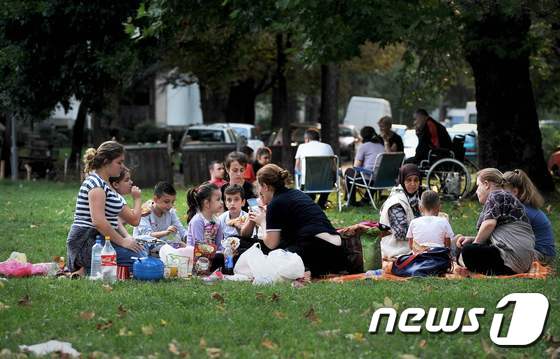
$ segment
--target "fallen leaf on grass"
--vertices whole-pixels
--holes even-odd
[[[280,298],[280,297],[277,293],[273,293],[270,299],[272,303],[273,302],[278,302]]]
[[[339,314],[347,314],[351,312],[351,310],[349,309],[340,309],[338,310]]]
[[[265,299],[265,297],[264,293],[260,292],[256,292],[255,295],[256,299],[262,301],[266,300]]]
[[[133,335],[132,331],[130,331],[125,327],[124,327],[120,329],[118,335],[121,336],[131,336]]]
[[[56,212],[57,215],[62,215],[64,213],[64,209],[62,209]]]
[[[346,336],[344,337],[353,341],[362,342],[365,340],[363,333],[359,332],[355,332],[357,333],[352,333],[344,335]]]
[[[556,359],[560,358],[560,347],[558,348],[550,347],[545,351],[549,356],[552,359]]]
[[[30,226],[31,229],[37,228],[39,226],[32,224]]]
[[[305,314],[304,313],[305,318],[314,323],[320,322],[320,320],[316,314],[314,308],[312,307],[311,306]]]
[[[318,334],[323,337],[334,338],[332,337],[337,337],[340,335],[341,331],[340,329],[335,329],[333,330],[329,330],[319,331]]]
[[[113,323],[110,319],[109,321],[108,321],[104,323],[100,323],[96,324],[96,329],[99,330],[104,330],[108,329],[112,327]]]
[[[278,347],[278,345],[270,340],[269,339],[265,339],[261,342],[261,346],[262,346],[267,349],[272,350],[276,350]]]
[[[189,353],[180,350],[179,345],[174,338],[168,345],[168,348],[169,352],[176,356],[178,356],[182,358],[185,358],[190,357]]]
[[[409,354],[401,354],[399,357],[399,359],[418,359],[415,355]]]
[[[203,338],[205,337],[201,337],[199,341],[199,346],[201,349],[205,349],[207,347],[207,343],[205,339]]]
[[[31,305],[31,303],[29,295],[25,294],[22,298],[18,300],[18,305],[23,306],[27,306]]]
[[[207,348],[206,351],[208,357],[212,359],[218,358],[221,357],[222,353],[222,350],[218,348]]]
[[[276,318],[280,319],[284,319],[286,318],[286,314],[282,312],[276,311],[272,313]]]
[[[85,320],[90,320],[94,318],[95,317],[95,313],[90,311],[83,311],[81,312],[80,313],[80,317]]]
[[[121,304],[118,308],[118,312],[117,316],[120,318],[124,318],[127,314],[128,310]]]
[[[420,348],[424,349],[427,345],[427,341],[425,339],[421,339],[423,340],[420,340],[419,344],[418,344]]]
[[[104,359],[109,358],[111,357],[107,354],[103,352],[99,351],[94,351],[89,354],[87,358],[90,359],[99,359],[97,358]]]
[[[224,299],[222,295],[216,292],[213,292],[211,295],[212,298],[217,301],[221,303],[222,304],[223,304],[225,300]]]
[[[395,309],[398,309],[399,306],[398,303],[393,303],[391,299],[389,297],[385,297],[384,299],[384,303],[383,303],[385,307],[391,307]]]
[[[160,326],[164,327],[165,326],[168,324],[167,321],[166,321],[162,319],[160,321]]]
[[[148,326],[142,326],[141,329],[142,333],[146,336],[151,336],[153,334],[154,330],[154,328],[150,325],[146,325]]]
[[[105,292],[111,292],[113,289],[110,285],[106,284],[104,284],[103,283],[102,288]]]
[[[9,309],[10,307],[10,306],[5,304],[1,302],[0,303],[0,310],[2,310]]]

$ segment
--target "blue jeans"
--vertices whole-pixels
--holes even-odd
[[[148,256],[148,252],[144,249],[144,250],[138,253],[126,248],[117,245],[113,243],[111,243],[116,252],[117,256],[117,265],[122,266],[129,267],[132,272],[132,265],[134,261],[131,257],[136,257],[140,258]]]

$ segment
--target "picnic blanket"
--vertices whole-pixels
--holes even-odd
[[[551,266],[546,266],[537,261],[534,261],[531,266],[530,270],[526,273],[510,275],[490,276],[478,273],[474,273],[461,266],[454,261],[452,271],[444,276],[435,278],[455,280],[459,279],[472,278],[480,279],[487,278],[497,278],[501,279],[514,278],[522,278],[543,279],[553,274],[553,270]],[[365,273],[337,276],[324,279],[324,281],[340,283],[345,282],[363,280],[378,280],[405,281],[411,279],[411,277],[401,277],[391,274],[391,269],[393,262],[389,261],[383,261],[383,269],[384,271],[382,275],[374,277],[369,276]]]

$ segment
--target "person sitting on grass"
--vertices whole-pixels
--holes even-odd
[[[146,235],[166,241],[168,243],[178,247],[183,246],[187,236],[187,232],[178,217],[176,211],[173,207],[176,199],[176,191],[170,183],[166,182],[160,182],[155,185],[153,199],[150,208],[150,213],[142,218],[138,227],[134,228],[133,233],[135,237]],[[160,246],[152,246],[151,252],[156,253],[159,251]]]
[[[342,244],[342,239],[318,204],[314,202],[311,198],[299,190],[286,188],[290,181],[288,171],[273,164],[269,164],[257,171],[257,181],[262,204],[268,206],[257,212],[249,212],[249,219],[257,225],[263,226],[266,219],[266,231],[262,241],[265,243],[264,253],[278,248],[297,253],[302,259],[306,268],[310,270],[312,276],[319,276],[332,273],[339,273],[347,270],[348,262]]]
[[[227,155],[225,162],[225,169],[229,176],[229,181],[228,185],[238,185],[243,188],[245,196],[245,200],[257,197],[254,193],[253,186],[249,182],[245,181],[244,176],[245,170],[248,163],[246,155],[240,152],[232,152]],[[222,201],[225,202],[225,188],[228,186],[222,186],[221,190],[222,194]],[[246,212],[248,212],[248,204],[246,202],[241,208]]]
[[[188,226],[187,231],[187,243],[193,246],[197,243],[203,243],[216,244],[219,249],[223,238],[223,229],[216,220],[216,216],[219,212],[221,205],[221,196],[220,191],[215,184],[205,183],[197,187],[190,189],[187,193],[187,206],[188,204],[187,217]]]
[[[381,248],[382,256],[387,259],[394,259],[400,255],[409,253],[410,249],[406,237],[410,223],[413,219],[420,216],[419,203],[419,199],[421,192],[420,182],[421,174],[416,164],[405,164],[400,168],[398,178],[398,185],[393,187],[387,200],[384,202],[380,211],[380,223],[391,228],[390,233],[384,233],[381,242]]]
[[[131,194],[133,191],[136,192],[140,190],[137,186],[133,186],[133,182],[131,178],[131,174],[129,169],[127,167],[123,167],[123,169],[118,177],[109,177],[109,183],[113,190],[119,194],[122,198],[125,204],[128,204],[124,196]],[[118,227],[117,231],[125,238],[132,238],[125,226],[124,225],[123,220],[120,215],[118,218]]]
[[[101,144],[97,149],[91,148],[87,150],[84,156],[84,172],[86,176],[80,187],[76,203],[74,219],[67,238],[67,249],[68,269],[75,275],[89,274],[91,263],[91,250],[98,235],[110,237],[113,246],[117,254],[117,265],[130,267],[132,264],[132,257],[144,252],[144,247],[131,238],[125,238],[117,231],[119,215],[128,223],[136,226],[140,221],[141,193],[139,189],[132,192],[134,200],[134,207],[133,211],[124,202],[121,196],[112,189],[109,184],[109,178],[120,176],[123,167],[125,151],[122,145],[114,141],[108,141]]]
[[[187,219],[188,224],[187,233],[187,244],[194,247],[198,244],[204,244],[215,245],[217,251],[222,251],[222,247],[221,242],[224,237],[223,232],[223,228],[216,217],[220,213],[223,208],[220,191],[216,185],[209,183],[205,183],[197,187],[190,189],[187,193],[187,206],[188,204]],[[223,254],[219,253],[214,256],[211,270],[221,267],[224,263]]]
[[[546,264],[552,263],[556,255],[554,236],[551,223],[543,211],[539,209],[543,206],[544,202],[543,198],[527,174],[522,170],[518,169],[504,173],[505,189],[510,192],[522,202],[536,238],[535,247],[537,258],[541,263]]]
[[[257,149],[255,157],[255,160],[252,165],[255,176],[259,169],[268,164],[271,163],[272,156],[272,152],[270,148],[268,147],[261,147]]]
[[[241,209],[245,204],[243,188],[238,185],[230,185],[224,190],[226,200],[225,205],[228,210],[221,214],[219,218],[219,222],[223,229],[223,237],[227,238],[231,236],[239,236],[239,230],[247,219],[247,213]]]
[[[214,184],[219,188],[220,188],[225,184],[227,183],[224,178],[225,172],[223,163],[219,161],[212,161],[209,166],[210,178],[209,182]]]
[[[429,248],[438,247],[443,247],[450,248],[450,242],[454,235],[450,225],[447,219],[439,216],[440,204],[439,193],[429,190],[422,194],[420,202],[420,211],[423,216],[413,219],[410,223],[406,237],[409,242],[409,248],[415,253],[422,252]]]
[[[480,214],[477,225],[478,232],[476,236],[465,236],[459,233],[455,238],[457,247],[460,251],[458,259],[458,263],[465,266],[469,271],[491,275],[508,275],[528,272],[535,257],[534,245],[535,237],[523,204],[511,193],[502,189],[505,183],[502,173],[494,168],[486,168],[477,173],[477,189],[476,193],[480,203],[484,206]]]

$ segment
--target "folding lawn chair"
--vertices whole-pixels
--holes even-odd
[[[302,182],[302,176],[296,173],[295,179],[296,181],[296,188],[306,193],[329,193],[336,192],[337,198],[338,210],[342,211],[342,205],[340,193],[339,161],[338,156],[314,156],[312,157],[305,157],[305,178]]]
[[[364,189],[369,196],[372,206],[377,209],[376,201],[379,202],[382,190],[391,188],[395,186],[399,171],[404,159],[405,154],[402,152],[397,152],[393,153],[382,153],[377,156],[375,163],[379,165],[375,174],[372,169],[368,169],[361,167],[354,167],[354,177],[347,176],[350,187],[347,191],[348,194],[352,193],[355,187]],[[350,200],[350,195],[348,195],[347,206],[349,206]]]

